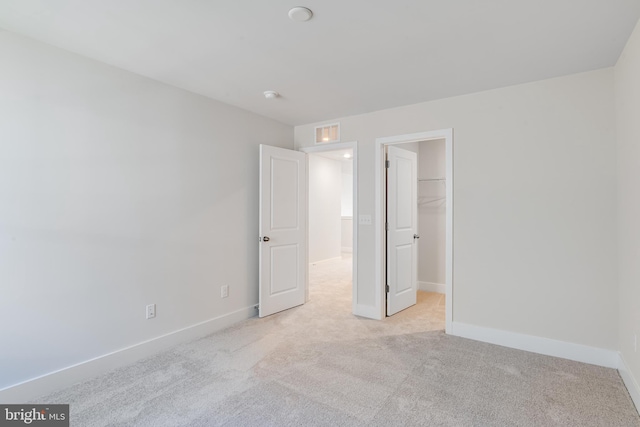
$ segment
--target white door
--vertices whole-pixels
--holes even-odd
[[[264,317],[305,303],[307,272],[306,235],[307,207],[307,162],[305,153],[260,144],[260,208],[259,231],[260,235],[259,250],[259,316]]]
[[[387,150],[387,233],[387,315],[390,316],[415,304],[417,299],[417,224],[417,157],[416,153],[390,146]]]

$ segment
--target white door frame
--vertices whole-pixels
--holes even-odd
[[[353,149],[353,155],[352,159],[353,165],[353,183],[352,187],[353,193],[353,241],[352,264],[352,313],[358,315],[357,298],[357,292],[358,288],[357,283],[358,225],[358,168],[358,141],[352,142],[338,143],[331,143],[310,147],[303,147],[298,150],[308,154],[347,149]],[[308,260],[309,230],[309,222],[307,218],[307,258]],[[308,300],[308,291],[309,285],[307,276],[306,286],[307,292],[307,302]],[[310,168],[307,165],[307,174]]]
[[[446,277],[446,319],[445,332],[449,334],[452,332],[453,315],[453,129],[445,129],[441,130],[377,138],[375,144],[375,251],[378,267],[375,271],[375,282],[378,287],[376,294],[376,307],[379,311],[379,319],[383,319],[386,315],[385,262],[385,239],[384,224],[386,220],[384,206],[386,187],[383,180],[385,167],[384,162],[384,156],[385,146],[441,139],[445,139],[446,153],[446,267],[445,273]]]

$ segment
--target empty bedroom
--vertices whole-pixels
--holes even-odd
[[[640,426],[640,222],[640,0],[472,1],[399,0],[395,2],[311,0],[302,3],[244,0],[0,0],[0,425],[153,426],[445,425],[452,426]]]

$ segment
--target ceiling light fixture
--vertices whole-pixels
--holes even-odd
[[[265,98],[268,99],[274,99],[279,97],[279,93],[275,91],[265,91],[264,94]]]
[[[353,156],[349,153],[345,153],[343,157],[347,159],[349,159]]]
[[[305,7],[293,7],[288,13],[289,18],[294,21],[299,22],[304,22],[309,20],[313,17],[313,12],[309,9]]]

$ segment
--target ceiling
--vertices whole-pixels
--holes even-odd
[[[640,0],[369,0],[213,0],[0,0],[0,27],[163,82],[290,124],[304,124],[601,68],[614,65],[640,15]],[[291,22],[286,14],[292,6],[307,6],[315,12],[310,22]],[[265,90],[279,91],[281,98],[268,100],[262,95]]]

